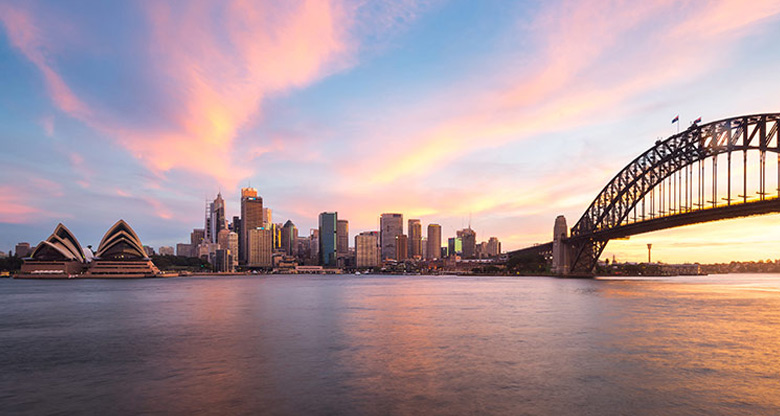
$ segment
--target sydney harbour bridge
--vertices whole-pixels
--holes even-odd
[[[609,181],[569,232],[563,215],[555,220],[554,241],[515,251],[511,255],[544,254],[552,257],[552,273],[564,276],[591,276],[599,258],[609,240],[654,231],[712,221],[780,212],[780,113],[740,116],[703,124],[694,124],[684,131],[663,140],[656,141],[652,147],[634,159]]]

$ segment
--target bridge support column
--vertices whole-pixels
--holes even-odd
[[[561,215],[555,219],[553,242],[552,255],[552,272],[555,274],[565,276],[569,274],[570,270],[570,256],[571,250],[568,244],[564,241],[568,239],[568,229],[565,217]]]

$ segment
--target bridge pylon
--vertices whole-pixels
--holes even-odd
[[[559,215],[555,221],[553,233],[552,264],[552,272],[557,275],[565,276],[569,275],[570,269],[570,260],[571,246],[567,243],[568,237],[568,229],[565,217],[563,215]]]

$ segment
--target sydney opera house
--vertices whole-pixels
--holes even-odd
[[[58,224],[53,233],[38,245],[29,257],[24,259],[21,271],[17,278],[140,278],[160,276],[160,271],[147,256],[136,233],[124,220],[119,220],[105,234],[101,241],[97,252],[93,254],[91,250],[82,248],[75,236],[62,224]]]

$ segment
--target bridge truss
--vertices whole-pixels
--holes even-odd
[[[566,244],[570,247],[570,270],[572,274],[590,274],[609,239],[687,224],[780,211],[780,112],[736,117],[699,125],[695,124],[686,130],[661,141],[632,161],[607,184],[572,228]],[[768,160],[767,153],[776,155]],[[773,178],[773,167],[778,177]]]

